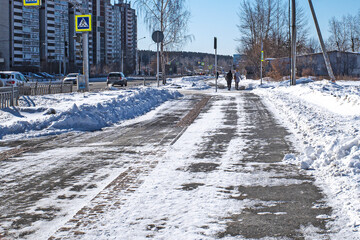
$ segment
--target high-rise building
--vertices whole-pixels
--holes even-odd
[[[119,67],[121,60],[121,16],[121,10],[119,5],[113,5],[110,0],[93,0],[93,12],[95,21],[93,21],[93,34],[94,38],[93,45],[93,52],[95,61],[96,69],[98,71],[104,71],[103,67],[106,66],[108,71],[120,71]]]
[[[87,12],[92,15],[92,30],[89,34],[89,65],[104,74],[104,65],[115,71],[123,71],[127,73],[133,73],[135,69],[135,58],[137,39],[137,22],[135,10],[131,8],[130,4],[122,0],[114,5],[112,0],[90,0],[85,2],[81,0],[43,0],[41,6],[23,6],[23,0],[6,0],[0,11],[0,30],[2,34],[0,38],[0,70],[45,71],[52,73],[80,72],[82,68],[82,33],[75,32],[75,16]],[[84,7],[89,9],[85,12]]]
[[[122,27],[121,20],[121,9],[119,5],[114,5],[113,8],[113,23],[112,42],[112,47],[111,51],[112,53],[113,63],[118,67],[122,66],[121,65],[121,40],[122,40],[121,35],[121,25]]]
[[[10,68],[10,48],[11,50],[10,33],[12,28],[10,22],[10,3],[9,1],[5,1],[0,9],[0,32],[2,33],[0,39],[0,70],[9,70]]]
[[[24,71],[39,70],[40,66],[40,57],[39,53],[40,45],[40,40],[39,7],[27,7],[23,6],[23,0],[9,0],[9,9],[10,31],[10,68],[14,70],[20,70]]]
[[[132,9],[130,3],[125,3],[122,1],[116,4],[116,5],[120,7],[121,15],[121,44],[123,67],[123,71],[126,73],[133,73],[135,70],[135,58],[137,46],[137,17],[134,9]]]
[[[113,62],[113,47],[114,41],[113,43],[114,31],[115,24],[114,20],[115,8],[111,3],[110,0],[106,0],[105,19],[105,63],[110,66]]]
[[[80,15],[80,8],[81,0],[66,1],[56,0],[43,1],[40,12],[40,40],[41,70],[55,73],[80,72],[82,67],[81,46],[81,33],[75,33],[75,15]],[[92,42],[91,33],[89,36],[89,48],[91,53]],[[92,54],[89,54],[89,62],[92,63]],[[91,13],[91,2],[89,8]]]
[[[93,5],[92,18],[93,20],[92,24],[93,42],[93,49],[94,63],[98,68],[102,66],[101,65],[105,64],[105,28],[106,0],[92,0]]]

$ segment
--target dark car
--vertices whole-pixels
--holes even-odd
[[[108,74],[107,81],[108,86],[109,84],[114,85],[127,86],[127,80],[125,76],[122,72],[112,72]]]

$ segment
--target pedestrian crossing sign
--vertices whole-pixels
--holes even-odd
[[[41,4],[41,0],[23,0],[24,7],[25,6],[40,6]]]
[[[76,30],[77,32],[90,31],[92,30],[91,23],[91,15],[76,15],[75,18]]]

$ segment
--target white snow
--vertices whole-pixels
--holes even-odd
[[[360,219],[360,82],[340,81],[334,84],[327,81],[313,81],[309,79],[299,79],[296,86],[290,86],[288,81],[276,83],[272,82],[265,82],[260,86],[259,81],[243,80],[239,84],[246,86],[247,90],[259,95],[281,123],[293,134],[293,141],[298,153],[288,153],[284,159],[284,163],[295,164],[316,178],[316,183],[325,192],[327,204],[333,208],[333,220],[330,224],[333,239],[359,239]],[[232,175],[216,176],[216,173],[196,177],[205,179],[200,183],[205,185],[184,195],[186,199],[179,200],[176,189],[179,184],[192,183],[192,177],[185,172],[175,171],[192,158],[191,153],[198,146],[189,144],[196,138],[201,138],[203,134],[211,134],[211,128],[204,122],[211,118],[214,122],[214,128],[220,123],[219,118],[220,110],[216,110],[189,127],[160,164],[150,175],[123,208],[134,210],[139,205],[145,206],[137,210],[146,218],[137,220],[136,216],[139,212],[116,212],[108,213],[110,231],[123,232],[124,238],[132,236],[144,237],[148,232],[141,232],[137,230],[152,226],[161,227],[166,218],[167,225],[172,223],[173,237],[161,231],[157,238],[172,239],[179,232],[191,229],[183,239],[192,239],[201,230],[207,235],[224,229],[224,223],[210,221],[214,218],[224,216],[228,212],[248,207],[230,199],[214,198],[213,202],[209,202],[207,196],[217,194],[216,186],[227,186],[239,181],[245,184],[244,176],[250,185],[259,180],[260,176],[247,176],[239,174],[237,179],[231,179]],[[187,77],[168,80],[170,86],[163,88],[141,88],[126,90],[117,90],[98,93],[78,93],[25,97],[21,100],[18,109],[0,109],[0,139],[26,138],[72,131],[87,131],[100,129],[144,114],[164,102],[182,96],[172,88],[180,88],[190,90],[200,90],[206,94],[242,94],[240,92],[221,90],[216,93],[206,83],[207,78]],[[191,213],[177,216],[177,212],[187,212],[188,203],[195,198],[202,209],[191,209]],[[166,216],[158,215],[157,223],[149,220],[154,218],[154,214],[161,212],[161,208],[169,209]],[[236,151],[230,148],[228,156],[221,159],[224,167],[231,162],[231,151]],[[150,207],[149,203],[164,200],[161,196],[155,195],[162,192],[170,194],[164,202],[158,202]],[[124,224],[116,229],[112,229],[120,219]],[[151,188],[160,186],[164,188],[148,192]],[[199,225],[204,220],[208,222],[206,228]],[[303,232],[315,232],[310,228],[304,228]],[[55,114],[48,114],[51,109],[55,109]],[[222,77],[218,83],[226,83]],[[241,147],[241,141],[233,144]],[[276,180],[269,184],[277,185]],[[8,149],[0,147],[0,151]],[[248,201],[249,206],[255,204]],[[184,226],[177,230],[176,226]],[[246,121],[239,116],[240,121]],[[176,162],[181,157],[183,161]],[[279,212],[279,215],[287,213]],[[269,214],[265,212],[258,214]]]
[[[149,88],[141,88],[126,90],[119,90],[113,87],[114,91],[109,91],[93,93],[79,93],[59,94],[40,96],[26,96],[21,98],[19,106],[15,109],[0,109],[0,139],[5,139],[23,137],[30,137],[54,134],[72,131],[89,131],[96,130],[113,125],[113,124],[145,114],[167,100],[181,97],[180,93],[172,90]]]
[[[205,76],[188,76],[190,77],[177,78],[171,79],[167,79],[167,83],[168,83],[170,88],[179,88],[191,90],[203,90],[208,89],[211,87],[203,80],[213,79],[213,77]]]
[[[333,213],[335,220],[332,224],[332,229],[337,233],[333,239],[359,239],[360,223],[360,138],[359,134],[360,126],[360,82],[339,81],[335,84],[325,80],[313,82],[309,79],[301,79],[296,86],[289,86],[289,82],[273,83],[266,83],[261,86],[250,81],[245,82],[256,88],[254,92],[262,97],[264,102],[269,106],[278,118],[295,136],[294,145],[298,147],[299,154],[290,153],[284,157],[284,161],[290,163],[297,164],[302,168],[308,170],[309,174],[314,175],[317,183],[327,195],[327,201],[334,211]]]

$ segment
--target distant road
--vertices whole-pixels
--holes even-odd
[[[89,86],[90,84],[90,91],[103,91],[107,89],[108,89],[108,87],[106,83],[106,78],[91,78],[90,81]],[[142,77],[138,77],[134,78],[129,77],[128,80],[128,86],[126,87],[132,87],[142,85],[144,84],[144,80]],[[147,85],[151,83],[156,83],[156,78],[154,77],[146,77],[145,80],[145,84]],[[115,86],[121,88],[123,87],[117,86]]]

